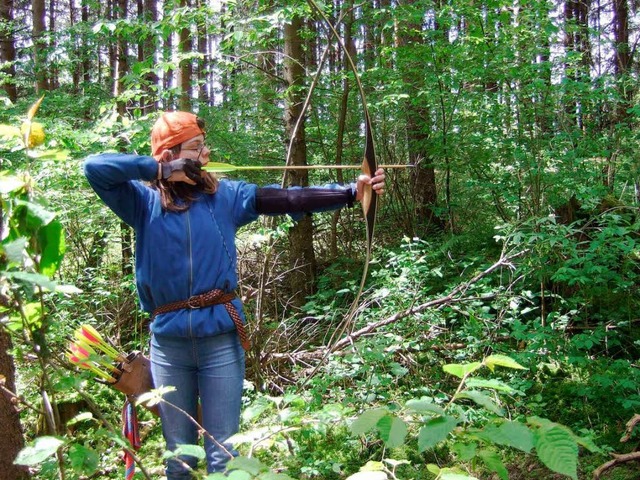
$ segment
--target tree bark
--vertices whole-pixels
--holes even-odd
[[[349,77],[345,74],[342,81],[342,94],[339,108],[336,145],[336,153],[335,164],[340,166],[343,162],[344,140],[348,108],[348,102],[350,91],[350,86]],[[352,26],[354,21],[353,4],[353,0],[348,0],[343,7],[349,10],[344,19],[344,36],[343,43],[351,57],[355,59],[356,51],[356,46],[352,34]],[[340,211],[335,211],[332,217],[331,228],[330,253],[332,258],[336,258],[338,253],[338,247],[337,243],[338,233],[337,229]],[[342,62],[344,71],[350,71],[350,65],[346,53],[342,51],[343,57]],[[340,168],[337,172],[337,179],[338,183],[344,183],[343,172]]]
[[[56,0],[49,0],[48,17],[48,31],[52,33],[49,37],[49,42],[46,44],[50,52],[55,52],[57,48],[56,42],[57,38],[55,34],[56,30]],[[48,81],[47,88],[52,91],[60,87],[59,76],[59,70],[57,62],[52,64],[47,64],[47,74]]]
[[[45,35],[46,31],[45,22],[45,4],[44,0],[32,0],[32,9],[33,21],[32,34],[34,53],[34,66],[36,78],[36,93],[40,94],[48,88],[46,72],[46,55],[45,51],[46,47]]]
[[[16,54],[13,18],[14,0],[3,0],[0,4],[0,64],[0,88],[4,89],[9,99],[15,103],[17,99],[17,90],[15,82],[16,73],[15,66]]]
[[[185,111],[190,111],[192,107],[191,100],[191,93],[192,87],[191,85],[192,71],[191,59],[181,59],[179,63],[178,75],[179,97],[179,109]],[[192,51],[192,41],[190,29],[186,27],[180,28],[178,51],[181,56],[190,54]],[[180,0],[180,9],[189,6],[188,0]]]
[[[82,41],[82,79],[85,84],[89,84],[91,79],[90,72],[91,68],[91,64],[88,53],[90,49],[89,40],[85,34]],[[81,0],[81,18],[83,23],[87,24],[89,20],[89,15],[88,0]]]
[[[121,99],[116,99],[126,90],[125,82],[125,78],[129,71],[128,52],[128,43],[127,38],[123,35],[119,33],[117,43],[117,72],[116,91],[115,93],[118,113],[122,118],[126,113],[126,102]],[[118,0],[118,11],[116,16],[123,20],[127,20],[128,0]]]
[[[199,100],[201,104],[210,104],[210,96],[208,86],[208,68],[211,63],[208,54],[208,41],[207,22],[201,22],[197,28],[197,50],[201,57],[197,62],[198,101]],[[198,8],[205,8],[206,6],[204,0],[198,0]]]
[[[118,49],[117,42],[110,41],[108,45],[108,51],[109,69],[111,73],[110,78],[106,79],[107,86],[109,90],[114,92],[114,95],[117,95],[116,90],[117,90],[118,66]],[[117,18],[115,5],[117,0],[107,0],[106,9],[106,13],[108,21],[115,21]]]
[[[292,143],[290,163],[294,165],[306,165],[306,148],[305,125],[303,120],[295,133],[295,126],[302,112],[303,98],[302,92],[305,60],[303,50],[303,41],[300,34],[303,23],[300,17],[296,16],[284,25],[284,77],[288,87],[284,119],[287,136]],[[313,227],[310,215],[306,216],[289,231],[290,249],[290,262],[291,272],[289,278],[289,283],[292,294],[292,302],[294,306],[300,306],[304,303],[307,296],[313,292],[316,268],[316,261],[313,246]],[[287,177],[289,185],[298,186],[308,186],[308,171],[289,171]]]
[[[434,159],[429,150],[430,134],[434,127],[430,124],[432,115],[424,97],[417,95],[424,82],[422,67],[412,59],[412,50],[416,47],[425,43],[420,33],[423,26],[419,23],[407,22],[403,30],[398,30],[396,43],[403,54],[398,56],[398,65],[410,94],[405,108],[409,162],[418,166],[411,171],[413,195],[416,205],[416,216],[424,229],[430,229],[435,226],[439,229],[444,228],[444,223],[435,213],[438,196],[438,191],[436,181],[436,171]],[[408,0],[407,5],[413,8],[417,0]]]
[[[11,339],[9,335],[4,329],[0,327],[0,388],[3,388],[0,392],[0,430],[2,431],[3,445],[0,451],[0,478],[4,479],[21,480],[29,477],[26,468],[12,464],[18,453],[24,446],[23,434],[18,413],[11,396],[7,392],[15,392],[15,368],[12,356],[7,352],[11,347]]]
[[[155,100],[159,79],[155,71],[152,70],[144,75],[144,80],[143,87],[145,94],[141,100],[140,105],[145,114],[156,110],[157,104]],[[141,49],[141,61],[146,63],[149,68],[155,65],[156,52],[158,48],[158,38],[154,32],[149,31],[142,42]],[[158,10],[156,0],[141,0],[142,4],[142,17],[146,23],[155,23],[158,18]]]

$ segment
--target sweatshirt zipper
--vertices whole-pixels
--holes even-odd
[[[192,245],[191,230],[190,215],[190,211],[188,208],[186,212],[187,231],[188,251],[189,273],[189,287],[188,292],[190,298],[193,293],[193,266]],[[188,314],[188,334],[190,338],[192,335],[192,311],[193,310],[189,309]]]

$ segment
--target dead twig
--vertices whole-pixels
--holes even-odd
[[[524,251],[508,254],[504,254],[493,264],[467,281],[457,286],[445,296],[417,305],[413,305],[409,308],[376,322],[372,322],[361,328],[350,333],[331,346],[324,345],[313,350],[302,350],[291,353],[274,353],[264,355],[260,362],[262,366],[272,362],[287,361],[293,364],[300,363],[305,363],[315,359],[322,359],[329,348],[331,353],[336,353],[348,347],[360,338],[373,333],[383,327],[405,318],[425,311],[429,309],[465,302],[491,299],[496,295],[477,296],[473,295],[469,296],[464,295],[471,286],[501,267],[513,268],[512,260],[522,255]]]
[[[640,451],[636,451],[624,454],[612,454],[613,459],[603,464],[595,470],[593,476],[594,480],[599,480],[602,474],[611,469],[622,464],[634,461],[640,461]],[[629,440],[634,429],[638,423],[640,423],[640,414],[635,414],[627,423],[625,433],[619,441],[623,443]]]

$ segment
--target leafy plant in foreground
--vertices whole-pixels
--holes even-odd
[[[457,388],[446,402],[426,397],[410,399],[399,413],[383,407],[366,410],[351,425],[351,431],[358,436],[374,430],[388,448],[400,447],[406,442],[411,430],[416,425],[418,429],[417,438],[418,452],[423,452],[446,444],[461,462],[482,462],[487,469],[494,472],[503,480],[507,480],[509,476],[500,454],[500,447],[509,447],[527,454],[534,452],[542,463],[556,472],[577,480],[577,462],[579,444],[595,452],[596,448],[588,439],[577,437],[569,428],[543,418],[532,416],[523,421],[506,419],[506,413],[499,403],[499,395],[514,393],[514,389],[501,380],[470,377],[485,365],[492,371],[498,366],[513,369],[524,369],[517,362],[503,355],[492,355],[479,362],[443,365],[444,371],[461,379]],[[474,479],[460,468],[446,469],[433,465],[428,465],[428,469],[439,479]],[[479,416],[473,409],[479,407],[483,418],[473,422],[471,418]],[[467,407],[469,401],[475,408]]]

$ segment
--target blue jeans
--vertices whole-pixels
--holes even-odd
[[[208,473],[224,471],[230,455],[237,455],[232,445],[226,442],[228,438],[238,432],[245,365],[245,357],[236,332],[211,337],[197,338],[186,338],[152,335],[151,350],[152,373],[156,387],[173,386],[176,390],[165,395],[164,400],[187,412],[193,419],[197,419],[198,398],[202,409],[202,427],[214,438],[214,442],[205,434],[205,447]],[[198,429],[191,419],[163,401],[159,406],[163,433],[168,450],[174,451],[181,444],[194,445],[198,443]],[[169,459],[166,470],[167,480],[191,479],[191,474],[179,461]],[[195,457],[185,456],[179,458],[195,470],[198,461]],[[223,444],[224,448],[215,443]]]

